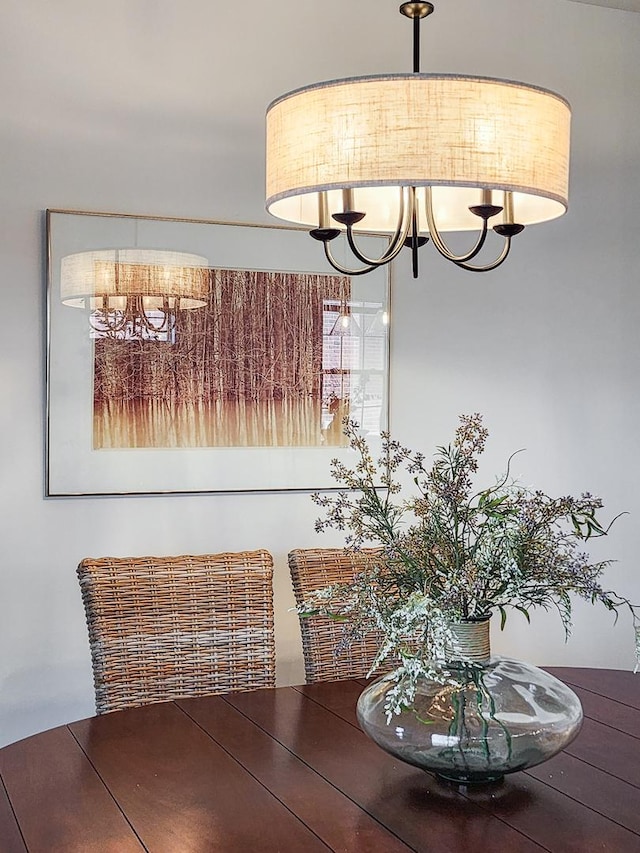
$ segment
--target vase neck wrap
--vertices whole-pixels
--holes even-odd
[[[452,635],[452,644],[447,646],[447,658],[448,662],[463,660],[486,665],[490,659],[490,617],[485,618],[451,623],[449,627]]]

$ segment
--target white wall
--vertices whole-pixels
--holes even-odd
[[[2,743],[94,712],[89,653],[74,566],[86,555],[200,552],[265,547],[275,555],[279,681],[302,681],[298,634],[286,566],[289,548],[338,542],[312,533],[315,510],[307,495],[271,494],[43,499],[44,366],[44,283],[43,210],[48,207],[199,217],[233,221],[268,221],[263,211],[263,117],[265,105],[281,92],[319,79],[410,67],[408,26],[388,0],[369,0],[365,22],[360,4],[328,0],[321,7],[284,0],[263,4],[245,24],[235,9],[202,0],[88,3],[77,0],[6,0],[0,11],[0,169],[0,286],[5,306],[5,328],[0,339],[1,435],[0,562],[0,739]],[[439,6],[424,32],[424,69],[509,77],[553,88],[568,97],[574,108],[571,210],[561,221],[525,230],[505,267],[485,277],[462,273],[424,249],[422,277],[414,282],[401,262],[394,285],[392,373],[392,427],[402,441],[427,450],[449,438],[459,412],[482,411],[491,432],[486,469],[490,477],[513,448],[529,448],[517,461],[523,479],[554,493],[590,491],[601,494],[612,513],[630,511],[597,553],[619,560],[610,572],[611,585],[640,602],[635,546],[640,508],[637,488],[639,401],[639,169],[640,15],[557,0],[457,0]],[[495,647],[538,663],[631,667],[633,635],[627,618],[613,628],[610,615],[585,606],[577,608],[574,637],[566,646],[557,619],[542,614],[530,628],[516,616]]]

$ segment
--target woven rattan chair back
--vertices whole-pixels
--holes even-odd
[[[379,648],[380,638],[376,632],[371,632],[360,638],[352,640],[347,647],[344,643],[345,628],[343,624],[326,617],[316,616],[310,618],[300,617],[300,623],[306,679],[307,683],[362,677],[366,676]],[[357,572],[374,563],[380,554],[380,549],[365,549],[355,552],[329,548],[325,549],[297,549],[290,552],[288,558],[295,598],[298,605],[307,600],[311,592],[326,586],[350,581]]]
[[[241,552],[194,556],[83,559],[77,570],[87,620],[98,714],[173,699],[275,686],[275,651],[273,609],[273,560],[266,550]]]

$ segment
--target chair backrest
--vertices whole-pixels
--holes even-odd
[[[353,641],[346,647],[343,642],[345,631],[344,624],[323,616],[300,617],[303,653],[307,683],[362,677],[366,676],[377,653],[380,643],[380,636],[375,630]],[[295,598],[298,605],[307,600],[311,592],[326,586],[350,581],[356,573],[374,564],[380,554],[380,549],[362,549],[356,552],[350,552],[340,548],[296,549],[289,553],[288,558]]]
[[[273,598],[273,560],[268,551],[255,551],[193,556],[83,559],[77,569],[87,621],[98,714],[170,699],[275,686],[275,652]]]

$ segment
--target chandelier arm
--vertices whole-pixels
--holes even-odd
[[[404,246],[411,224],[413,211],[415,207],[415,194],[410,191],[414,188],[400,187],[400,200],[398,220],[395,231],[383,255],[377,260],[368,257],[362,253],[356,245],[351,226],[347,226],[347,238],[350,248],[357,259],[364,264],[374,267],[382,266],[395,258]],[[410,198],[407,204],[407,194]]]
[[[137,317],[144,329],[149,332],[154,333],[164,332],[164,331],[168,330],[169,324],[169,313],[164,311],[163,309],[159,309],[162,314],[162,318],[160,322],[157,326],[148,318],[145,311],[141,312]]]
[[[147,312],[144,301],[145,296],[137,295],[132,297],[128,297],[126,309],[127,320],[134,325],[138,324],[140,328],[152,334],[162,333],[169,330],[171,310],[166,297],[163,300],[162,306],[157,309],[161,316],[160,322],[156,324],[147,316]]]
[[[456,264],[467,271],[480,272],[487,272],[495,269],[503,263],[509,254],[511,246],[511,235],[505,237],[505,241],[502,251],[495,261],[492,262],[485,265],[475,265],[464,262],[456,262]]]
[[[114,333],[118,333],[124,329],[128,321],[128,314],[125,304],[125,309],[121,310],[115,309],[110,309],[109,304],[109,298],[105,293],[99,297],[102,303],[102,308],[96,310],[103,317],[103,327],[106,326],[107,330]],[[96,331],[100,331],[99,327],[92,324],[90,313],[89,320],[90,324]],[[113,314],[113,320],[108,319]]]
[[[163,307],[158,309],[162,316],[159,324],[155,325],[148,317],[143,302],[132,313],[132,318],[138,319],[142,327],[147,331],[151,333],[159,333],[169,330],[169,320],[171,312],[167,304],[163,305]]]
[[[323,243],[325,255],[328,262],[334,269],[343,274],[348,275],[360,275],[365,274],[377,269],[377,265],[368,265],[360,269],[352,269],[344,266],[335,260],[331,251],[330,245],[328,241],[324,241]]]
[[[456,255],[449,250],[442,238],[435,222],[435,217],[432,202],[432,189],[428,185],[425,189],[425,203],[429,233],[434,244],[439,253],[449,260],[459,265],[466,263],[475,257],[483,247],[488,233],[488,219],[483,219],[482,227],[475,244],[470,251],[462,255]]]
[[[119,331],[119,329],[112,329],[109,324],[105,322],[101,325],[94,323],[92,318],[94,314],[98,313],[104,316],[104,312],[100,311],[93,311],[89,313],[89,324],[90,328],[97,332],[104,332],[106,327],[106,331]]]
[[[114,333],[120,332],[125,328],[128,321],[128,316],[126,311],[115,310],[111,311],[107,308],[101,308],[89,313],[89,325],[96,331],[101,332],[108,331]],[[102,325],[96,325],[92,320],[93,314],[99,314],[102,318]],[[114,319],[110,321],[109,317],[112,313]],[[120,318],[118,321],[118,315]]]

